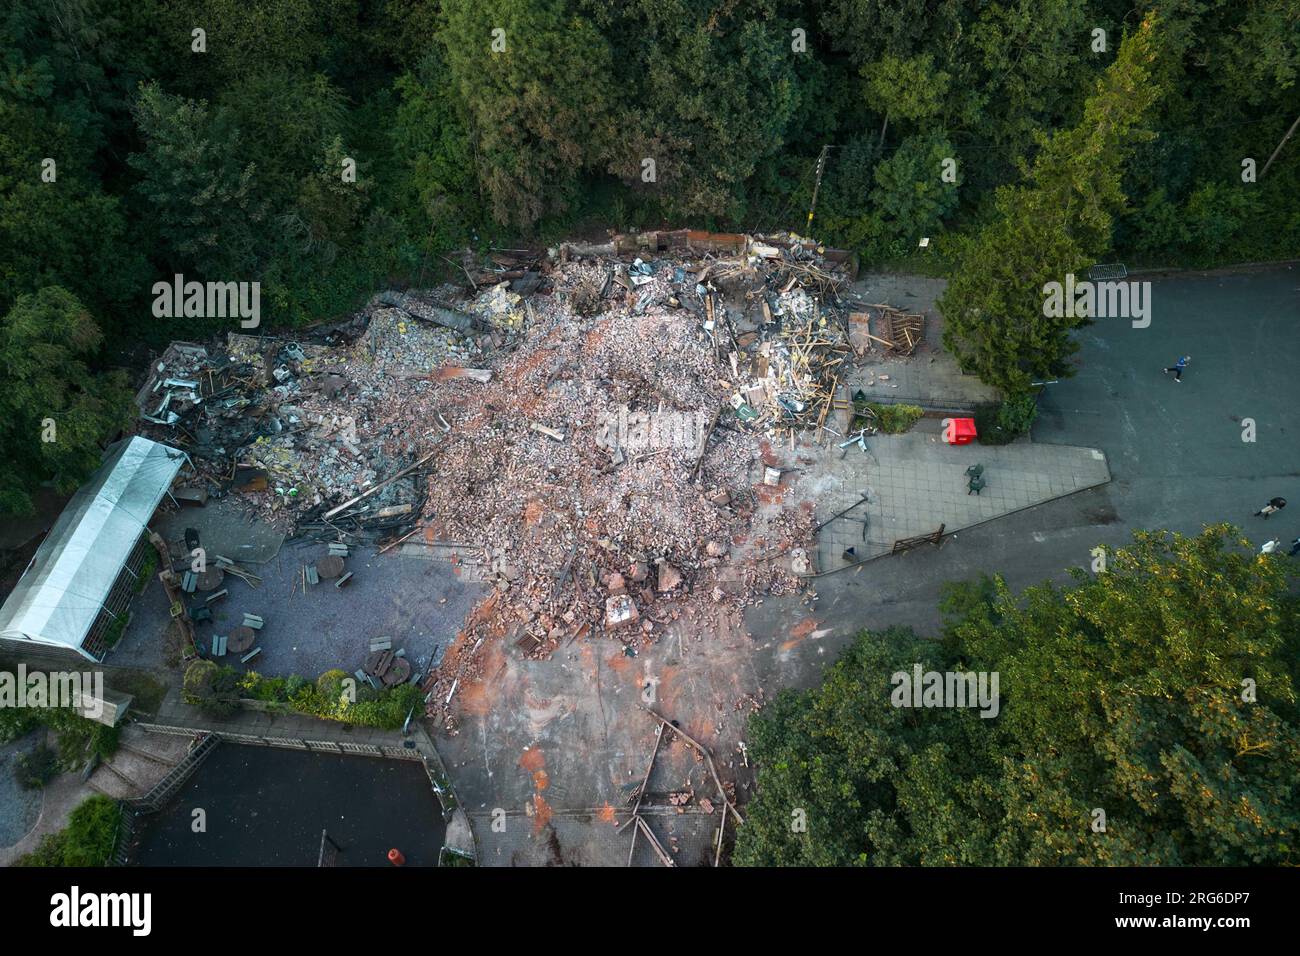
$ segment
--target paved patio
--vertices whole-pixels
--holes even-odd
[[[867,273],[853,287],[853,292],[864,302],[883,303],[923,316],[924,338],[910,358],[886,356],[876,349],[859,358],[854,369],[843,379],[849,396],[860,390],[868,401],[915,404],[930,410],[972,410],[976,405],[1000,400],[997,390],[981,382],[976,376],[963,374],[952,355],[942,345],[943,319],[934,304],[946,286],[946,280],[930,277]]]
[[[312,679],[328,669],[340,668],[350,673],[363,665],[371,637],[390,636],[395,649],[404,648],[415,670],[446,649],[467,614],[483,593],[483,587],[453,564],[431,560],[396,549],[380,555],[374,545],[354,547],[344,566],[355,575],[343,590],[326,579],[303,588],[302,568],[323,558],[328,550],[324,543],[288,540],[259,522],[231,521],[232,508],[220,504],[203,509],[188,509],[163,516],[156,526],[170,543],[182,538],[186,526],[199,527],[211,561],[216,554],[235,552],[242,565],[262,578],[257,588],[229,574],[220,585],[229,595],[212,605],[213,621],[196,626],[198,639],[207,648],[214,633],[228,635],[242,623],[245,612],[264,616],[265,625],[253,642],[264,651],[245,666],[233,650],[219,661],[224,664],[270,676],[302,675]],[[119,645],[110,652],[108,663],[119,666],[162,667],[164,663],[163,635],[170,623],[170,608],[161,584],[152,579],[133,603],[131,621]],[[195,605],[205,598],[201,591],[189,600]]]
[[[853,562],[842,555],[852,547],[858,560],[889,553],[895,541],[937,531],[941,524],[951,533],[1110,481],[1110,473],[1104,453],[1092,448],[1019,442],[1003,446],[950,446],[942,442],[938,420],[925,420],[909,433],[898,436],[878,435],[868,439],[868,453],[852,446],[844,458],[833,444],[824,452],[815,490],[817,520],[823,521],[852,504],[865,491],[869,502],[823,528],[818,539],[818,571],[831,571]],[[969,493],[966,468],[977,463],[983,465],[986,487],[977,495]]]

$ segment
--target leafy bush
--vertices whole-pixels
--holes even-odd
[[[1037,404],[1034,396],[1023,396],[1005,401],[1001,404],[998,414],[998,424],[1003,430],[1018,435],[1027,433],[1036,417],[1037,413]]]
[[[103,795],[96,795],[86,800],[72,811],[68,825],[59,832],[45,835],[36,850],[15,860],[12,865],[22,867],[95,867],[108,865],[113,849],[120,815],[120,807],[117,802]]]
[[[69,708],[56,708],[43,711],[43,723],[56,733],[62,766],[67,770],[77,770],[92,756],[107,758],[117,751],[119,736],[119,728],[105,725],[81,716]]]
[[[240,675],[234,668],[205,659],[191,664],[185,673],[183,699],[212,716],[227,716],[237,710],[239,698],[254,700],[307,716],[387,729],[399,729],[412,708],[418,705],[423,695],[419,687],[409,683],[377,692],[365,683],[356,688],[355,702],[345,694],[346,682],[353,678],[339,668],[326,671],[314,683],[300,676],[268,678],[252,671]]]
[[[182,698],[184,702],[196,706],[205,714],[215,717],[229,716],[237,710],[238,674],[233,668],[219,665],[210,660],[195,660],[188,666],[183,679]]]
[[[70,708],[0,708],[0,744],[12,741],[39,727],[45,727],[56,733],[60,765],[67,770],[78,769],[90,755],[110,756],[117,750],[119,730],[81,716]]]
[[[271,703],[276,702],[284,702],[288,700],[287,687],[289,681],[285,678],[266,678],[255,672],[250,671],[240,679],[239,684],[241,689],[247,696],[259,701]]]
[[[35,749],[18,757],[16,761],[16,779],[23,788],[28,790],[44,788],[59,772],[59,754],[52,748],[43,744]]]
[[[39,710],[34,708],[0,707],[0,745],[8,743],[25,735],[33,729],[40,725]]]
[[[1037,404],[1033,395],[1027,395],[997,403],[990,403],[976,407],[974,415],[978,439],[983,445],[1005,445],[1028,432],[1037,414]]]
[[[887,405],[870,402],[867,406],[874,415],[880,430],[887,434],[901,434],[906,432],[923,416],[924,412],[919,406],[904,404],[893,404]]]

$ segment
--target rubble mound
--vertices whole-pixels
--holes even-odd
[[[757,502],[749,484],[762,450],[757,435],[727,427],[710,429],[729,399],[726,367],[690,312],[655,307],[640,314],[620,309],[584,322],[557,301],[534,306],[534,323],[518,348],[495,363],[489,384],[460,380],[442,385],[439,404],[452,426],[434,460],[424,512],[427,539],[468,544],[480,550],[502,598],[476,626],[513,639],[528,654],[545,657],[562,641],[580,634],[607,632],[626,641],[649,640],[655,625],[672,619],[674,599],[696,589],[708,595],[722,582],[735,602],[743,602],[753,586],[722,580],[723,558],[734,544],[750,541]]]
[[[840,294],[857,270],[853,256],[794,235],[763,238],[680,230],[613,237],[607,244],[562,244],[545,263],[517,251],[463,264],[470,295],[449,287],[423,292],[383,291],[346,322],[304,330],[294,339],[230,334],[223,346],[174,343],[156,362],[137,396],[142,429],[191,453],[189,499],[233,494],[297,535],[352,544],[436,549],[433,555],[469,566],[493,587],[428,680],[429,713],[453,732],[456,689],[484,678],[485,659],[500,661],[502,641],[537,659],[586,636],[621,641],[627,655],[679,624],[699,633],[743,633],[740,610],[765,596],[799,591],[812,566],[803,547],[812,537],[813,503],[788,501],[778,448],[794,453],[801,433],[815,446],[843,432],[827,425],[832,408],[848,407],[839,378],[851,354],[849,312]]]

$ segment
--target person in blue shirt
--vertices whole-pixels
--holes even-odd
[[[1178,359],[1174,365],[1163,369],[1163,373],[1175,372],[1175,381],[1180,383],[1182,373],[1190,361],[1190,356],[1183,356]]]

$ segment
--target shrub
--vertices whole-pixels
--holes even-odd
[[[1006,444],[1027,433],[1036,417],[1037,405],[1034,396],[1028,395],[1000,402],[981,405],[976,408],[974,415],[979,442],[988,445]]]
[[[1034,396],[1026,395],[1013,399],[1004,401],[999,408],[998,415],[998,425],[1004,430],[1016,435],[1020,435],[1028,433],[1037,414],[1037,404]]]
[[[239,684],[245,695],[259,701],[268,703],[287,702],[289,698],[287,691],[288,680],[284,678],[266,678],[255,672],[250,671],[241,678]]]
[[[287,710],[307,716],[387,729],[397,729],[402,725],[408,712],[422,700],[423,693],[418,686],[409,683],[393,688],[376,691],[364,683],[357,690],[357,699],[354,703],[344,697],[345,681],[351,680],[350,674],[338,669],[327,670],[314,683],[298,675],[281,678],[268,678],[253,671],[240,675],[232,668],[203,659],[190,665],[184,677],[184,700],[213,716],[226,716],[237,710],[239,697],[282,706]]]
[[[77,770],[92,756],[107,758],[118,749],[119,728],[107,726],[79,715],[70,709],[55,709],[48,712],[46,723],[57,734],[60,757],[64,770]]]
[[[187,668],[183,679],[182,696],[183,702],[196,706],[205,714],[216,717],[228,716],[237,710],[238,684],[238,673],[230,666],[221,666],[210,660],[195,660]]]
[[[923,411],[919,406],[904,404],[889,404],[869,403],[867,407],[874,415],[880,430],[887,434],[901,434],[906,432],[924,415]]]
[[[25,735],[40,724],[38,709],[29,708],[5,707],[0,709],[0,745],[8,743]]]
[[[18,757],[16,761],[16,780],[25,789],[40,789],[46,786],[59,772],[59,754],[52,748],[43,744],[35,749]]]
[[[62,768],[68,770],[78,769],[91,754],[103,757],[111,756],[116,750],[118,743],[118,730],[81,716],[70,707],[60,708],[0,708],[0,744],[15,739],[38,727],[45,727],[56,733],[59,762]]]
[[[13,865],[23,867],[81,867],[106,866],[113,851],[121,808],[117,802],[103,795],[95,795],[83,802],[72,811],[68,824],[62,831],[44,836],[36,850],[15,860]]]

